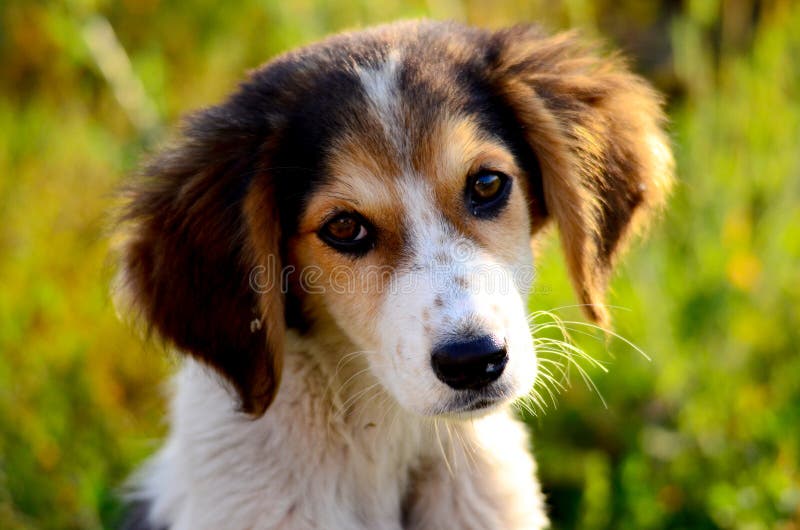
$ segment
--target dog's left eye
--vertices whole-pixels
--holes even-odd
[[[362,253],[371,248],[372,242],[371,231],[366,222],[361,217],[356,214],[350,213],[342,213],[325,223],[319,233],[321,239],[334,248],[342,252],[353,253],[357,254]]]
[[[472,214],[478,217],[491,217],[497,214],[506,202],[508,198],[511,186],[511,179],[505,174],[495,171],[483,170],[476,174],[468,181],[467,197]]]

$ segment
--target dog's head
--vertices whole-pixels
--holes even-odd
[[[573,283],[589,318],[604,323],[603,294],[614,260],[637,225],[663,199],[671,178],[671,155],[661,128],[662,114],[657,96],[616,59],[601,58],[571,35],[547,37],[531,26],[491,32],[456,24],[403,23],[336,37],[279,58],[254,72],[226,102],[189,117],[180,142],[147,165],[142,181],[131,186],[122,267],[125,284],[135,306],[159,334],[220,372],[238,392],[243,410],[259,415],[271,402],[278,386],[287,325],[309,334],[337,331],[365,354],[370,371],[402,407],[427,415],[469,412],[527,393],[536,377],[536,360],[527,323],[526,299],[532,279],[531,238],[551,219],[558,227]]]

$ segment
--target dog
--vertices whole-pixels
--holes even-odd
[[[547,527],[548,520],[525,428],[511,415],[511,402],[529,393],[538,374],[527,309],[533,269],[532,241],[550,224],[559,231],[567,269],[588,319],[604,327],[610,323],[603,297],[613,266],[630,239],[663,204],[673,177],[673,164],[659,96],[617,57],[604,55],[572,33],[549,36],[536,26],[524,25],[493,31],[444,22],[410,21],[339,35],[282,55],[253,72],[226,101],[189,116],[178,139],[153,157],[125,189],[118,295],[128,312],[185,357],[174,382],[168,440],[137,476],[129,528],[212,529],[535,529]]]

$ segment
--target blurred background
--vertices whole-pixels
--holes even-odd
[[[615,330],[647,352],[649,361],[622,340],[605,341],[590,329],[571,326],[575,340],[602,364],[579,361],[598,389],[584,383],[579,369],[570,369],[567,387],[543,413],[527,415],[555,528],[613,529],[685,528],[800,529],[800,59],[800,3],[791,1],[719,0],[652,1],[530,0],[336,1],[77,0],[57,2],[6,0],[0,2],[0,529],[114,527],[123,511],[117,495],[126,476],[154,450],[165,431],[163,387],[173,363],[157,346],[145,346],[116,316],[107,291],[113,268],[108,256],[108,215],[114,191],[145,150],[155,147],[183,112],[219,101],[247,71],[280,52],[332,32],[405,17],[451,18],[489,27],[534,20],[554,30],[575,26],[625,51],[637,69],[666,94],[680,181],[668,209],[645,243],[636,245],[613,282]],[[557,245],[545,245],[531,309],[554,309],[565,320],[579,320]]]

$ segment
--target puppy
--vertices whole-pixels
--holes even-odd
[[[576,294],[591,321],[608,324],[602,297],[614,263],[632,233],[665,198],[673,169],[658,96],[616,58],[603,58],[570,34],[549,37],[530,25],[492,31],[439,22],[404,22],[333,37],[277,58],[257,70],[224,102],[188,117],[178,142],[155,157],[126,191],[119,291],[148,327],[186,356],[176,379],[169,438],[137,478],[137,512],[129,527],[185,529],[537,529],[548,525],[525,430],[509,413],[509,403],[531,391],[538,369],[525,309],[534,270],[530,241],[549,223],[557,227]]]

